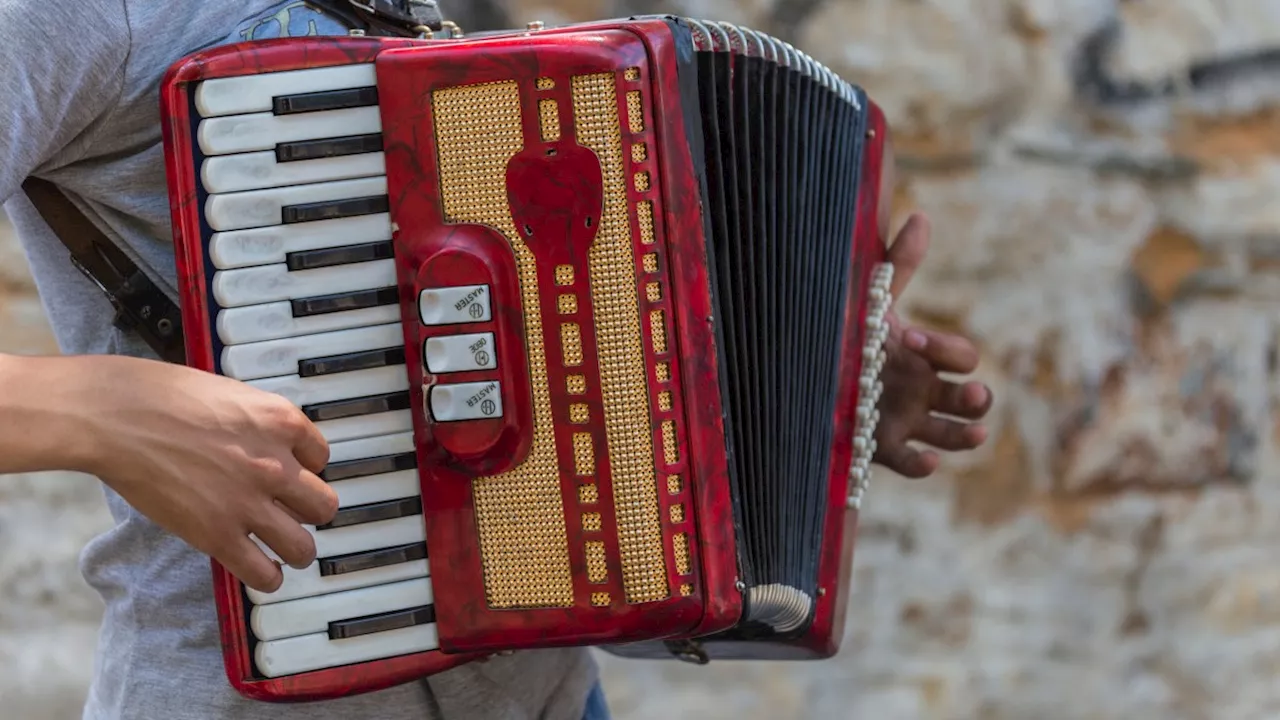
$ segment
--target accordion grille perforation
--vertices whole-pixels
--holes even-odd
[[[558,107],[555,101],[550,99],[544,99],[539,101],[540,128],[542,141],[553,142],[559,140],[561,136],[560,121]]]
[[[585,544],[586,552],[588,581],[592,584],[600,584],[605,582],[607,578],[607,564],[604,543],[597,541],[590,541]]]
[[[637,207],[642,242],[646,245],[652,245],[655,241],[654,218],[652,201],[645,201],[638,202]]]
[[[439,90],[433,93],[435,128],[444,212],[448,222],[485,224],[500,231],[512,246],[518,270],[522,297],[534,415],[533,440],[527,460],[506,473],[473,480],[473,495],[488,604],[494,608],[567,607],[575,602],[549,390],[535,257],[516,232],[507,198],[505,173],[508,161],[524,147],[519,89],[515,82],[498,82]]]
[[[597,154],[604,182],[604,205],[599,230],[589,254],[589,277],[598,344],[598,355],[606,440],[615,511],[624,597],[629,604],[652,602],[669,597],[657,481],[639,299],[627,190],[627,177],[615,75],[611,72],[572,77],[572,93],[577,141]],[[628,97],[630,122],[634,124],[639,112],[639,95],[632,106]]]

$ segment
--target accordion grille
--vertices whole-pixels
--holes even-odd
[[[598,343],[598,357],[608,458],[617,526],[623,589],[627,603],[653,602],[669,597],[658,493],[654,446],[635,261],[635,245],[631,229],[624,150],[615,74],[605,73],[573,77],[571,84],[577,142],[593,151],[600,161],[604,185],[604,204],[599,230],[589,254],[590,285]],[[632,124],[640,114],[639,103],[633,108],[628,104]]]
[[[522,464],[504,474],[474,479],[473,492],[488,604],[498,608],[572,606],[574,595],[549,391],[536,260],[515,229],[507,197],[505,172],[510,159],[524,148],[519,88],[515,82],[498,82],[439,90],[432,94],[443,206],[448,222],[487,224],[503,233],[513,248],[521,285],[534,413],[534,434],[529,456]]]

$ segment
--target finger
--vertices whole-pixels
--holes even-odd
[[[316,525],[322,525],[332,520],[338,509],[339,503],[337,494],[330,485],[309,470],[299,467],[293,478],[279,483],[270,489],[274,496],[287,512],[301,523]]]
[[[250,525],[250,531],[284,562],[297,569],[305,569],[315,560],[316,550],[314,537],[306,529],[273,503],[264,503]]]
[[[992,406],[993,396],[989,389],[983,384],[978,382],[958,383],[942,381],[935,384],[931,406],[932,411],[943,414],[971,420],[976,420],[985,416]]]
[[[931,417],[923,422],[912,438],[942,451],[956,452],[975,449],[986,440],[986,428],[980,424],[971,423],[940,417]]]
[[[277,499],[273,501],[278,508],[296,522],[301,525],[323,525],[331,521],[334,517],[327,517],[321,522],[315,522],[311,519],[300,516],[297,512]]]
[[[327,441],[317,426],[299,411],[299,419],[296,437],[293,448],[293,453],[303,467],[317,474],[323,471],[329,461],[330,449]]]
[[[974,372],[978,367],[980,356],[977,347],[968,339],[958,335],[917,328],[909,328],[904,332],[903,343],[909,348],[922,355],[937,371],[962,374]]]
[[[267,555],[255,542],[246,535],[238,538],[228,551],[213,557],[228,571],[252,589],[265,593],[270,593],[278,590],[283,581],[283,573],[278,563]]]
[[[918,450],[904,443],[878,449],[875,461],[885,467],[903,476],[914,479],[924,478],[932,474],[938,467],[940,460],[938,454],[930,450]]]
[[[900,297],[918,268],[922,264],[930,243],[931,228],[926,215],[916,213],[911,215],[888,250],[887,260],[895,267],[890,291],[893,298]]]

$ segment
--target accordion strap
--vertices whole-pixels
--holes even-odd
[[[361,30],[370,35],[416,37],[441,30],[449,24],[444,19],[437,0],[306,0],[307,3],[343,21],[352,29]]]
[[[123,330],[133,330],[164,361],[181,364],[185,362],[185,347],[179,307],[174,303],[51,182],[29,177],[23,184],[23,190],[51,230],[69,250],[71,262],[105,294],[115,310],[114,325]],[[417,37],[455,26],[443,19],[437,0],[305,0],[312,6],[369,35]]]
[[[45,180],[29,178],[23,183],[23,190],[49,227],[69,251],[73,265],[103,291],[116,311],[114,325],[123,330],[134,330],[164,361],[180,364],[185,363],[185,349],[179,308],[103,233],[83,214],[57,186]]]

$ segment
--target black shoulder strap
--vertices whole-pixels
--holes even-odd
[[[186,361],[180,310],[134,263],[82,214],[57,186],[45,180],[29,177],[22,188],[53,232],[69,250],[72,263],[103,291],[116,310],[115,325],[122,329],[135,331],[162,360],[180,364]],[[436,0],[305,0],[311,5],[334,16],[354,30],[360,30],[369,35],[415,37],[447,27]]]
[[[53,232],[69,250],[72,263],[104,292],[116,311],[114,324],[121,329],[136,331],[162,360],[180,364],[185,362],[185,349],[179,308],[108,238],[86,218],[57,186],[45,180],[28,177],[22,189]]]
[[[447,25],[436,0],[306,0],[307,4],[324,11],[347,24],[350,28],[364,31],[367,35],[417,37],[440,31]]]

